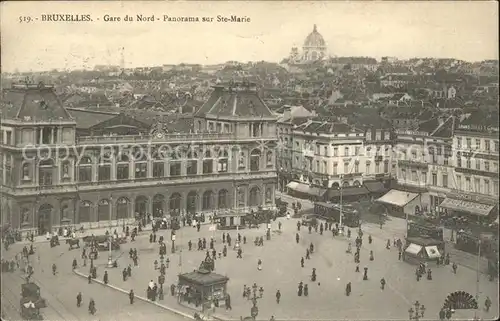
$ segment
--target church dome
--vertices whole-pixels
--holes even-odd
[[[304,42],[304,47],[325,47],[326,45],[322,35],[317,31],[317,27],[318,26],[314,25],[313,31],[307,36]]]

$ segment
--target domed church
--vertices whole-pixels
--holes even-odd
[[[305,39],[304,43],[302,47],[302,52],[300,55],[296,47],[292,48],[292,50],[289,58],[289,62],[294,63],[310,63],[319,60],[321,60],[326,57],[327,51],[326,43],[322,35],[318,31],[316,25],[314,25],[313,30]]]

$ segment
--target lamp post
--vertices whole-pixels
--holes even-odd
[[[342,234],[343,232],[343,194],[343,175],[340,175],[340,212],[339,225],[340,229],[339,233]]]
[[[247,300],[252,301],[252,306],[250,311],[251,315],[251,317],[254,321],[258,314],[259,310],[257,305],[258,299],[262,299],[263,297],[264,290],[262,286],[259,287],[255,282],[252,288],[252,294],[247,295]]]
[[[113,234],[111,233],[111,229],[112,211],[113,211],[112,206],[113,202],[113,198],[114,197],[110,196],[109,207],[109,224],[108,251],[108,268],[110,268],[113,266],[112,257],[112,248]]]
[[[408,310],[409,316],[409,320],[412,320],[419,321],[421,317],[422,319],[424,316],[425,310],[426,310],[425,306],[420,304],[417,300],[414,304],[414,308],[412,307]]]

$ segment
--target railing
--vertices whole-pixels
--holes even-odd
[[[77,138],[77,144],[95,143],[99,144],[106,143],[114,143],[135,142],[139,143],[150,142],[170,142],[191,140],[195,141],[206,140],[211,140],[215,141],[220,140],[248,140],[271,139],[277,139],[276,136],[246,137],[239,137],[235,134],[231,133],[179,133],[175,134],[168,134],[161,137],[162,138],[149,135],[134,135],[112,136],[81,136]]]

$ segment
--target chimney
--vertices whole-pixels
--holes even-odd
[[[285,104],[284,109],[283,115],[286,120],[287,118],[287,120],[292,118],[291,111],[291,106],[287,105],[286,106]]]

